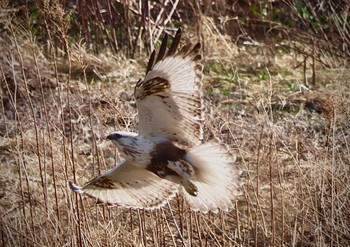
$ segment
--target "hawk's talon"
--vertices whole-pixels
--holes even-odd
[[[198,195],[199,190],[198,190],[197,186],[190,181],[187,181],[184,185],[185,189],[187,192],[188,193],[192,196],[193,196],[197,197]]]

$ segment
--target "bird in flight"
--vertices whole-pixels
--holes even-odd
[[[167,49],[168,35],[165,35],[157,56],[153,50],[148,63],[145,79],[137,81],[134,91],[139,117],[138,133],[124,132],[113,132],[106,137],[114,143],[124,160],[111,169],[87,182],[82,188],[70,182],[70,186],[73,191],[82,194],[86,194],[103,202],[129,208],[152,209],[161,207],[178,193],[182,194],[192,210],[206,213],[210,211],[215,213],[221,210],[228,211],[233,207],[233,203],[240,194],[238,178],[241,173],[234,164],[235,156],[229,153],[226,146],[215,141],[203,142],[204,105],[202,98],[202,88],[203,70],[201,48],[201,44],[187,44],[179,48],[181,36],[181,28],[176,34],[169,49]]]

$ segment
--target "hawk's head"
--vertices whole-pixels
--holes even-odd
[[[107,137],[107,140],[111,140],[118,148],[121,148],[121,146],[131,146],[134,141],[134,140],[137,135],[136,133],[119,131],[118,132],[114,132],[110,133]]]

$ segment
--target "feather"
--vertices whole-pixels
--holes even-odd
[[[162,179],[151,172],[142,168],[136,167],[128,162],[122,161],[117,166],[94,178],[88,182],[82,187],[80,187],[70,182],[70,186],[73,191],[81,194],[85,194],[98,199],[101,201],[106,203],[119,205],[128,208],[136,208],[153,209],[158,208],[165,204],[169,200],[174,197],[177,191],[177,185],[169,181]]]
[[[168,51],[167,56],[173,56],[175,53],[177,49],[181,39],[181,35],[182,33],[181,28],[179,28],[176,33],[174,37],[173,41]]]
[[[154,64],[155,55],[155,51],[154,50],[151,54],[151,56],[150,56],[146,71],[146,74],[151,70]]]
[[[205,213],[210,211],[216,213],[220,209],[224,211],[227,211],[233,208],[232,200],[236,200],[241,193],[239,189],[239,177],[241,173],[234,164],[235,156],[229,154],[227,148],[221,144],[210,142],[197,146],[190,150],[186,156],[186,160],[192,164],[196,173],[196,179],[191,181],[198,187],[198,196],[194,197],[183,191],[183,194],[187,202],[193,210]]]
[[[157,63],[164,58],[164,57],[166,50],[168,38],[168,36],[166,33],[162,41],[161,46],[159,50],[158,57],[157,55],[156,63]]]

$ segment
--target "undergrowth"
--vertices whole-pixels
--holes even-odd
[[[144,75],[148,53],[141,48],[133,60],[127,57],[130,52],[113,52],[118,47],[106,48],[98,54],[87,43],[69,40],[67,22],[50,29],[53,24],[43,22],[53,33],[47,33],[47,44],[36,38],[37,26],[29,29],[23,25],[23,20],[10,16],[0,38],[1,63],[0,80],[0,161],[0,207],[1,211],[0,232],[0,246],[273,246],[348,246],[350,242],[350,127],[348,122],[350,111],[349,97],[350,73],[344,63],[338,63],[331,69],[324,67],[325,56],[313,60],[294,49],[286,49],[277,53],[274,48],[298,42],[294,40],[270,45],[262,42],[234,43],[229,35],[223,34],[211,18],[202,16],[196,26],[200,32],[191,25],[184,29],[185,39],[194,41],[203,36],[205,75],[204,86],[206,110],[205,139],[218,138],[227,144],[237,157],[236,165],[243,171],[242,178],[244,195],[237,201],[234,211],[208,215],[192,212],[180,195],[158,210],[150,211],[128,209],[96,203],[93,199],[75,194],[69,189],[68,181],[74,181],[80,184],[115,165],[120,159],[114,146],[105,140],[107,134],[116,130],[137,131],[137,112],[132,94],[135,83]],[[60,23],[65,21],[63,12],[50,12]],[[175,14],[179,17],[182,12],[176,8]],[[179,23],[174,21],[174,27],[167,30],[171,32]],[[307,50],[313,47],[298,43]],[[315,77],[317,84],[308,83]],[[51,6],[43,5],[41,11]],[[331,57],[329,63],[335,64]],[[129,44],[131,50],[136,48]]]

